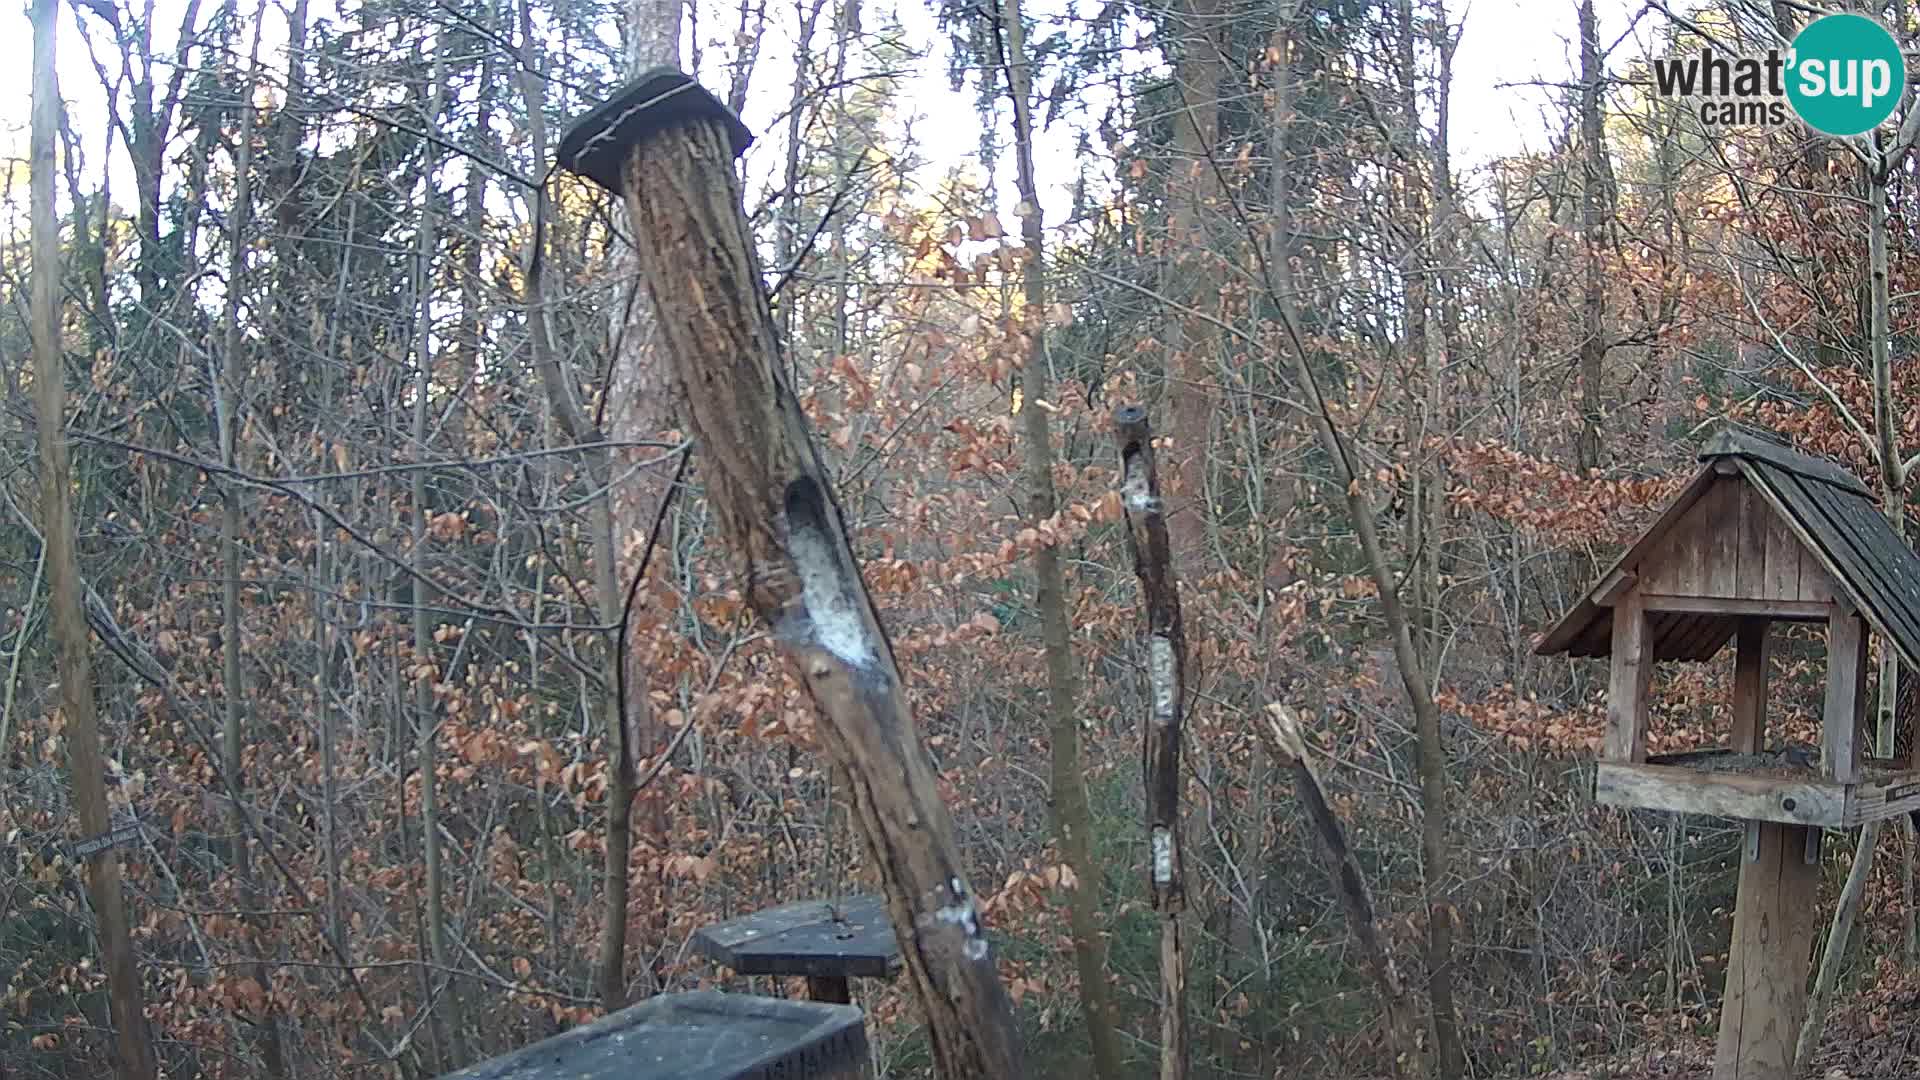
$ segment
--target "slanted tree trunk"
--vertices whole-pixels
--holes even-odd
[[[88,838],[109,831],[110,823],[88,635],[76,552],[72,500],[72,472],[65,426],[66,400],[58,298],[62,261],[55,206],[55,143],[60,127],[61,104],[55,68],[57,0],[34,0],[31,12],[34,33],[30,165],[31,260],[30,275],[30,329],[34,359],[34,391],[41,494],[41,526],[62,713],[67,723],[66,755],[81,832]],[[108,979],[110,1013],[115,1032],[116,1074],[122,1080],[154,1080],[156,1064],[143,1010],[141,983],[131,943],[118,857],[109,846],[87,858],[85,876]]]
[[[1180,807],[1182,717],[1184,712],[1186,647],[1177,579],[1171,566],[1170,543],[1153,453],[1151,428],[1144,409],[1128,405],[1115,411],[1114,423],[1120,447],[1122,504],[1146,615],[1150,701],[1148,721],[1142,728],[1142,756],[1149,845],[1148,894],[1161,920],[1160,959],[1161,974],[1160,1075],[1164,1080],[1186,1077],[1190,1047],[1185,1002],[1186,963],[1181,920],[1185,905],[1182,823]]]
[[[620,182],[640,248],[636,252],[677,389],[682,392],[719,534],[730,550],[749,604],[768,628],[821,715],[820,737],[849,778],[859,823],[888,901],[910,986],[922,1007],[936,1067],[945,1078],[1018,1078],[1024,1074],[1016,1027],[929,758],[907,704],[899,668],[855,563],[845,522],[794,392],[784,379],[780,344],[733,166],[734,150],[721,106],[709,96],[692,99],[704,113],[667,124],[643,113],[611,132],[621,157]]]
[[[1293,769],[1297,796],[1330,860],[1329,875],[1342,904],[1365,965],[1380,995],[1397,1075],[1416,1077],[1425,1076],[1428,1064],[1416,1033],[1417,1019],[1388,946],[1379,933],[1370,893],[1358,862],[1346,840],[1344,828],[1331,806],[1322,783],[1310,759],[1298,720],[1283,704],[1268,704],[1264,724],[1256,724],[1257,732],[1276,758]]]

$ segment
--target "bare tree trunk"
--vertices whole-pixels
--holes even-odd
[[[110,822],[88,636],[76,552],[72,500],[72,472],[65,426],[66,395],[58,297],[62,260],[55,207],[55,142],[60,127],[61,105],[55,69],[57,13],[56,0],[34,0],[31,11],[34,32],[30,188],[31,218],[30,327],[34,357],[34,390],[41,493],[41,523],[62,713],[67,722],[67,761],[81,830],[89,838],[109,831]],[[157,1068],[142,1005],[141,982],[132,946],[117,854],[109,846],[87,858],[86,881],[109,983],[109,1002],[116,1043],[116,1075],[122,1080],[153,1080]]]
[[[616,257],[616,318],[605,408],[609,414],[604,428],[579,407],[561,374],[546,318],[544,282],[539,276],[537,252],[526,284],[530,318],[536,325],[536,358],[562,430],[575,442],[602,442],[602,429],[620,444],[653,440],[672,423],[673,393],[655,342],[655,318],[630,248],[622,245]],[[658,753],[662,741],[648,696],[649,675],[630,655],[614,655],[618,637],[612,637],[605,676],[609,689],[602,716],[609,758],[603,895],[605,905],[595,983],[604,1008],[614,1010],[626,1003],[636,764]],[[610,490],[611,478],[631,465],[643,450],[590,451],[587,466],[597,489],[608,492],[591,510],[595,581],[603,623],[619,623],[625,600],[620,589],[618,559],[624,541],[656,519],[669,492],[653,475],[638,475],[617,490]],[[683,0],[628,0],[627,75],[678,62]],[[545,168],[544,76],[526,62],[520,75],[539,167]],[[662,789],[640,797],[646,845],[662,856],[668,841]],[[523,55],[530,62],[533,50],[530,6],[521,0]],[[665,910],[651,912],[656,932],[665,933]],[[663,871],[656,895],[668,895]],[[659,977],[648,973],[657,990]]]
[[[447,676],[434,659],[436,651],[430,608],[435,599],[426,583],[429,512],[425,469],[410,471],[411,528],[413,668],[407,673],[413,690],[417,768],[420,776],[422,845],[426,878],[426,915],[429,957],[434,968],[430,983],[444,995],[445,1009],[431,1002],[425,1006],[444,1022],[443,1067],[456,1067],[465,1061],[462,987],[452,968],[445,899],[446,887],[437,769],[440,720],[434,692],[435,684]],[[411,455],[417,462],[427,456],[433,363],[432,304],[435,289],[434,258],[437,247],[436,193],[433,186],[439,152],[428,142],[423,173],[425,186],[416,238],[415,262],[417,310],[411,441]],[[429,132],[437,129],[446,98],[445,40],[436,45],[432,92],[424,122]]]
[[[1863,169],[1868,190],[1869,340],[1876,446],[1883,510],[1896,534],[1904,537],[1906,469],[1899,456],[1892,401],[1889,318],[1888,175],[1871,167]],[[1860,828],[1847,881],[1836,906],[1796,1050],[1796,1068],[1805,1068],[1823,1035],[1825,1021],[1871,872],[1881,823],[1875,820]],[[1893,709],[1897,702],[1898,672],[1897,651],[1882,643],[1880,705],[1877,711],[1877,752],[1883,756],[1892,755]]]
[[[1581,136],[1583,144],[1582,217],[1585,248],[1580,359],[1580,394],[1581,422],[1575,459],[1582,470],[1600,467],[1602,450],[1603,401],[1601,387],[1606,350],[1605,331],[1603,248],[1606,206],[1604,181],[1610,170],[1605,155],[1601,107],[1604,74],[1601,65],[1594,0],[1581,0],[1578,14],[1581,43]]]
[[[607,742],[607,861],[601,882],[603,897],[599,954],[593,966],[593,983],[607,1012],[626,1005],[626,961],[634,831],[634,783],[640,751],[654,751],[644,728],[652,725],[646,682],[631,657],[618,652],[618,633],[608,632],[601,719]],[[586,453],[589,481],[599,493],[589,508],[595,600],[602,626],[620,624],[626,598],[620,587],[620,548],[614,526],[617,502],[622,528],[646,525],[629,516],[649,505],[659,512],[658,498],[615,499],[611,491],[615,465],[600,433],[575,397],[571,379],[564,373],[548,318],[542,230],[534,228],[526,254],[526,318],[535,361],[553,416],[570,441],[594,447]],[[660,428],[633,430],[635,417],[663,417],[664,403],[652,348],[628,348],[629,341],[616,345],[612,383],[614,428],[627,427],[632,438],[653,438]],[[531,2],[520,0],[520,84],[535,161],[547,161],[547,124],[545,120],[545,76],[535,57]],[[539,190],[534,222],[547,220],[547,193]],[[650,838],[656,845],[666,842],[663,821]],[[644,379],[652,393],[640,390]]]
[[[1144,409],[1126,405],[1113,413],[1122,466],[1122,503],[1146,617],[1151,712],[1143,729],[1143,784],[1146,794],[1149,853],[1148,892],[1161,921],[1160,957],[1161,975],[1160,1075],[1163,1080],[1178,1080],[1188,1074],[1190,1044],[1186,1011],[1186,967],[1182,922],[1185,906],[1183,825],[1180,807],[1182,718],[1184,712],[1186,647],[1177,579],[1171,566],[1170,543],[1154,460],[1151,429]]]
[[[1094,1075],[1102,1080],[1118,1080],[1122,1066],[1107,987],[1104,943],[1096,920],[1103,877],[1090,849],[1092,828],[1081,747],[1077,681],[1064,579],[1056,547],[1042,543],[1033,555],[1048,681],[1052,808],[1062,857],[1076,878],[1069,892],[1069,918]],[[1043,224],[1034,167],[1030,65],[1027,57],[1021,0],[1004,0],[1004,62],[1014,118],[1017,179],[1025,257],[1023,317],[1027,351],[1018,377],[1028,521],[1038,527],[1058,513],[1049,413],[1052,388],[1045,325],[1048,304]]]
[[[1167,248],[1168,266],[1178,272],[1182,294],[1197,312],[1218,304],[1219,284],[1206,229],[1207,206],[1220,204],[1222,194],[1212,158],[1219,135],[1220,96],[1227,67],[1220,37],[1225,27],[1220,0],[1182,0],[1178,13],[1180,36],[1173,59],[1175,90],[1181,96],[1172,119],[1175,153],[1174,170],[1186,174],[1175,182]],[[1208,319],[1183,314],[1176,322],[1165,367],[1170,426],[1176,450],[1171,459],[1174,501],[1167,521],[1176,569],[1184,576],[1197,577],[1207,555],[1208,455],[1215,396],[1216,327]]]
[[[258,903],[245,810],[244,727],[245,678],[242,666],[242,631],[240,605],[242,490],[229,473],[222,501],[223,678],[225,697],[223,717],[223,768],[229,780],[235,870],[242,910],[252,910]],[[256,118],[250,89],[259,77],[258,53],[265,12],[257,10],[246,78],[235,157],[234,199],[229,216],[229,252],[221,371],[216,380],[221,462],[228,471],[238,468],[237,441],[243,402],[240,389],[246,374],[242,360],[241,308],[247,273],[246,253],[251,243],[252,171]],[[284,1052],[270,997],[261,1016],[246,1018],[257,1027],[259,1044],[268,1075],[277,1077],[285,1074]],[[253,968],[263,993],[272,993],[272,972],[263,960]]]

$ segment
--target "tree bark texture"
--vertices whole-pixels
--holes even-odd
[[[55,0],[35,0],[30,11],[34,30],[30,187],[31,230],[30,313],[41,496],[41,522],[62,712],[67,724],[66,755],[81,832],[88,838],[108,831],[110,823],[88,635],[75,544],[72,498],[72,473],[65,424],[66,399],[58,298],[62,261],[54,199],[56,179],[54,149],[60,126],[61,104],[55,70],[57,7]],[[108,978],[110,1012],[115,1034],[117,1076],[124,1080],[152,1080],[157,1069],[143,1008],[141,985],[130,938],[118,856],[110,846],[86,860],[86,880]]]
[[[1325,789],[1309,757],[1297,718],[1282,704],[1267,705],[1266,725],[1255,726],[1273,754],[1293,770],[1297,796],[1330,861],[1329,873],[1369,973],[1381,997],[1390,1042],[1394,1050],[1397,1075],[1415,1077],[1426,1075],[1428,1064],[1416,1034],[1418,1022],[1387,943],[1380,937],[1370,893],[1358,862],[1346,840],[1344,828],[1328,801]]]
[[[728,134],[718,121],[698,117],[646,137],[628,151],[623,186],[635,234],[643,241],[637,255],[672,375],[701,452],[701,468],[719,533],[732,553],[748,602],[767,625],[826,722],[820,728],[824,743],[851,781],[857,817],[888,900],[910,985],[924,1010],[936,1066],[945,1078],[1024,1076],[1017,1032],[929,758],[908,708],[897,663],[858,570],[839,508],[794,392],[782,379],[781,349],[742,201]]]
[[[1145,409],[1126,405],[1114,413],[1115,434],[1120,446],[1122,505],[1146,616],[1150,710],[1142,737],[1142,758],[1149,850],[1148,895],[1161,921],[1160,959],[1162,986],[1160,1038],[1161,1080],[1176,1080],[1187,1075],[1190,1050],[1185,997],[1186,966],[1182,927],[1185,898],[1180,789],[1180,764],[1187,653],[1177,579],[1171,563],[1170,543],[1153,451],[1151,426]]]

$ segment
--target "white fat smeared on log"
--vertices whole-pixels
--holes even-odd
[[[940,908],[933,913],[933,917],[940,922],[958,929],[964,938],[963,953],[968,960],[977,962],[985,959],[988,951],[987,943],[981,932],[975,907],[963,881],[957,878],[951,878],[947,887],[953,898],[953,902]]]
[[[1152,880],[1158,885],[1170,885],[1173,878],[1173,840],[1170,830],[1164,826],[1154,826],[1151,835]]]
[[[830,539],[813,520],[794,520],[790,514],[787,550],[801,583],[801,597],[812,642],[853,668],[867,668],[875,662],[878,654],[853,595],[842,580],[840,562]]]
[[[1161,500],[1150,493],[1144,459],[1139,453],[1127,455],[1124,468],[1124,478],[1120,489],[1126,508],[1137,513],[1158,513],[1161,509]]]
[[[1176,720],[1176,659],[1173,644],[1165,634],[1153,634],[1149,640],[1149,677],[1153,698],[1154,722],[1164,725],[1171,724]]]

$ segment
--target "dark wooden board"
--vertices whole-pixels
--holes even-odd
[[[862,1012],[855,1007],[702,991],[658,996],[589,1024],[447,1076],[444,1080],[772,1080],[849,1080],[866,1075],[867,1045]]]
[[[1700,452],[1699,459],[1704,461],[1731,456],[1765,463],[1773,468],[1820,481],[1857,495],[1872,498],[1872,493],[1865,483],[1835,463],[1800,452],[1770,440],[1728,429],[1716,434]]]
[[[743,975],[793,975],[890,978],[902,965],[898,941],[880,897],[861,894],[837,902],[807,901],[770,909],[702,929],[695,934],[695,945],[707,956]]]
[[[1767,489],[1777,497],[1800,528],[1812,539],[1837,580],[1838,587],[1896,647],[1909,662],[1920,663],[1920,561],[1867,499],[1843,493],[1834,487],[1759,464],[1752,467]]]

